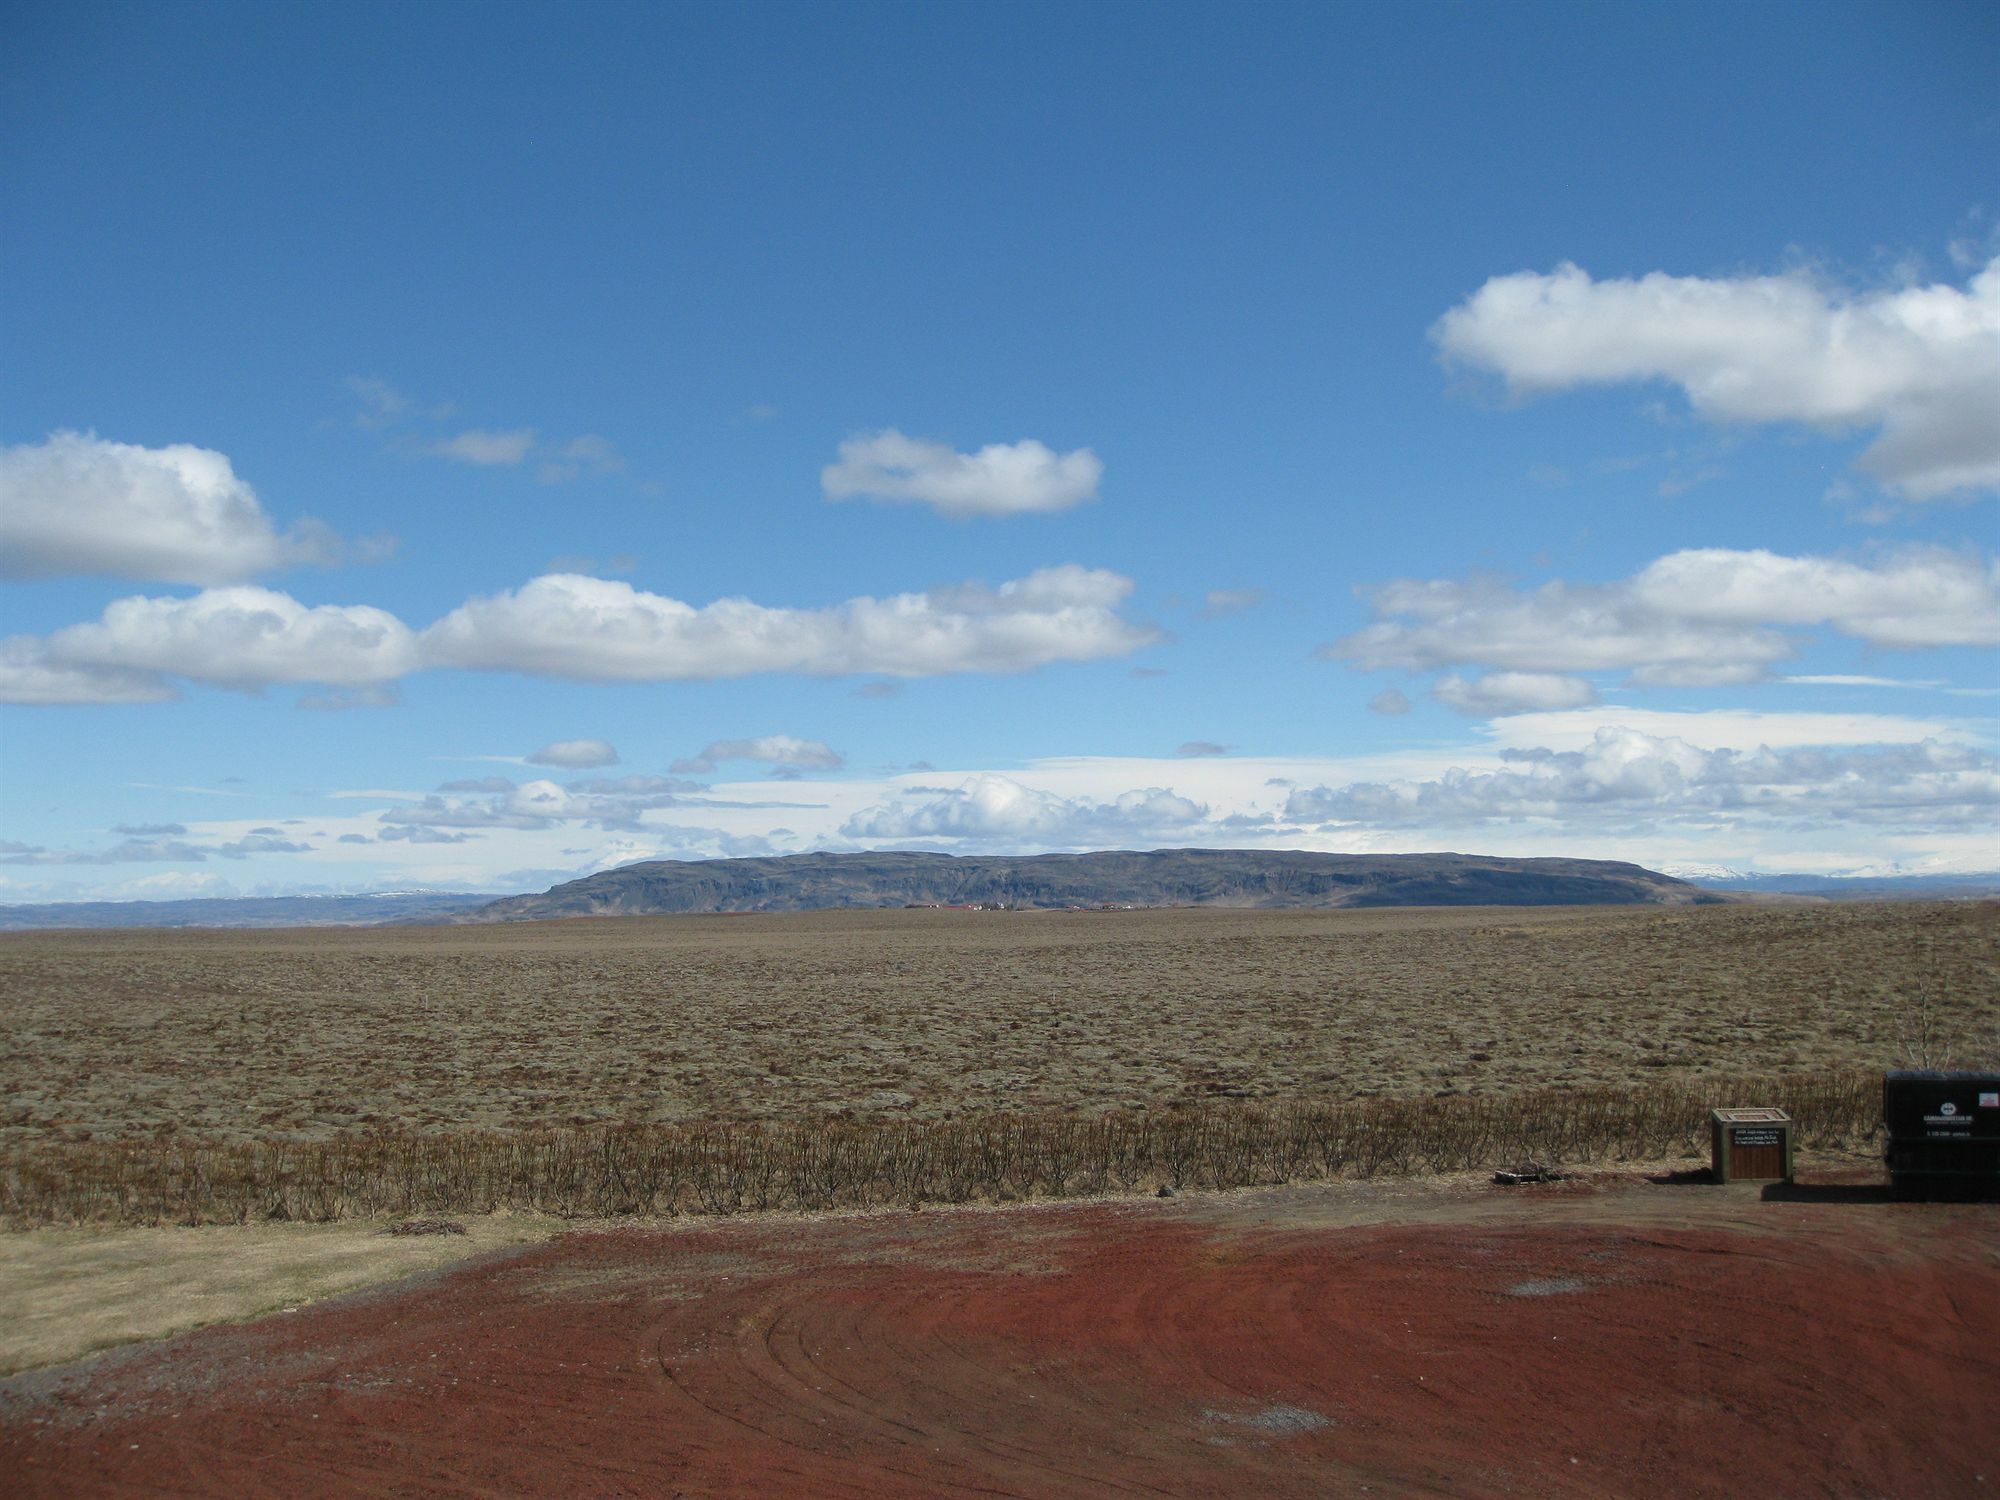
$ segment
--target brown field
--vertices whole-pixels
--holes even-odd
[[[1870,1149],[1883,1064],[1993,1061],[2000,1014],[2000,908],[1892,905],[1315,913],[854,913],[431,930],[60,934],[1,939],[0,1220],[0,1468],[21,1495],[463,1495],[501,1493],[848,1495],[1736,1494],[1964,1494],[1992,1476],[2000,1281],[1992,1206],[1894,1203]],[[1802,1144],[1798,1182],[1710,1187],[1696,1163],[1708,1104],[1754,1100],[1791,1109]],[[1518,1156],[1603,1166],[1549,1185],[1496,1187],[1490,1168]],[[411,1239],[384,1231],[400,1217],[463,1213],[471,1233]]]
[[[2000,907],[1972,903],[1305,912],[1189,910],[1117,913],[837,912],[774,916],[630,918],[497,927],[251,932],[77,932],[0,937],[0,1148],[180,1133],[209,1142],[306,1141],[377,1129],[514,1129],[627,1121],[942,1120],[1002,1112],[1083,1114],[1211,1100],[1297,1101],[1477,1094],[1993,1059],[2000,1050]]]

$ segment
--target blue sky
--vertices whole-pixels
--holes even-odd
[[[2000,867],[1995,523],[2000,413],[2000,14],[1990,4],[1701,6],[134,6],[25,3],[0,20],[0,610],[0,900],[540,885],[631,859],[880,846],[984,851],[1196,845],[1572,854],[1682,867],[1927,872]]]

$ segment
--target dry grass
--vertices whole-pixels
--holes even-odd
[[[665,1212],[981,1199],[1488,1165],[1506,1155],[1646,1157],[1699,1131],[1707,1104],[1751,1100],[1740,1075],[1789,1076],[1775,1102],[1809,1097],[1808,1129],[1842,1140],[1874,1123],[1871,1069],[1915,1061],[1992,1061],[2000,1035],[2000,910],[1989,904],[1311,912],[970,913],[854,912],[762,917],[632,919],[488,928],[10,935],[0,939],[0,1208],[24,1220],[202,1221],[536,1208],[558,1213]]]
[[[1492,1097],[1387,1098],[1256,1107],[1223,1104],[1085,1118],[1064,1115],[988,1116],[959,1120],[625,1125],[496,1133],[374,1132],[309,1143],[84,1142],[26,1154],[0,1165],[0,1212],[15,1226],[78,1222],[195,1224],[527,1210],[577,1218],[856,1208],[1127,1193],[1163,1187],[1229,1188],[1335,1178],[1459,1171],[1522,1158],[1573,1164],[1615,1157],[1647,1160],[1694,1151],[1706,1137],[1708,1107],[1722,1099],[1751,1098],[1789,1110],[1805,1146],[1847,1148],[1869,1137],[1879,1114],[1879,1076],[1869,1073],[1735,1080],[1718,1091],[1683,1084],[1532,1091]]]
[[[472,1255],[545,1240],[569,1226],[556,1219],[521,1215],[473,1218],[465,1236],[390,1237],[376,1223],[316,1224],[257,1222],[234,1228],[66,1227],[0,1234],[0,1379],[26,1369],[62,1364],[102,1350],[200,1327],[273,1313],[442,1266]],[[18,1494],[26,1481],[0,1479],[0,1493]]]
[[[1891,1064],[1907,1055],[1908,998],[1928,993],[1937,1051],[1992,1049],[2000,990],[1995,907],[1970,904],[1355,912],[835,913],[764,917],[631,919],[492,928],[14,935],[0,939],[0,1145],[121,1138],[175,1129],[211,1140],[307,1140],[372,1129],[525,1129],[617,1121],[947,1118],[998,1111],[1098,1113],[1223,1097],[1269,1101],[1610,1084]]]

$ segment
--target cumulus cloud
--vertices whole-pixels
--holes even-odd
[[[1651,274],[1635,279],[1596,280],[1576,265],[1496,277],[1434,324],[1431,336],[1447,361],[1495,372],[1518,394],[1533,395],[1587,385],[1663,380],[1679,386],[1696,412],[1710,420],[1745,423],[1798,422],[1829,430],[1873,429],[1879,434],[1859,462],[1888,488],[1919,501],[1956,491],[2000,488],[2000,355],[2000,259],[1994,259],[1961,287],[1939,284],[1853,294],[1808,275],[1708,278]]]
[[[1431,693],[1438,701],[1460,713],[1483,717],[1578,708],[1595,704],[1599,698],[1593,686],[1586,680],[1555,673],[1491,672],[1469,680],[1457,674],[1448,674],[1435,685]]]
[[[600,739],[579,739],[555,742],[544,746],[527,757],[528,764],[567,769],[593,769],[618,763],[618,752],[607,742]]]
[[[2000,643],[2000,564],[1938,548],[1909,548],[1871,563],[1720,549],[1687,550],[1656,560],[1632,578],[1603,586],[1555,581],[1524,592],[1494,577],[1394,581],[1373,591],[1374,624],[1321,648],[1321,655],[1369,669],[1394,668],[1417,671],[1472,665],[1520,675],[1624,670],[1637,685],[1707,685],[1764,680],[1772,664],[1794,654],[1796,644],[1780,627],[1824,626],[1882,648]]]
[[[971,454],[958,453],[946,444],[912,438],[890,429],[849,439],[840,445],[838,461],[822,470],[822,490],[831,501],[863,496],[882,501],[912,501],[930,504],[942,514],[959,518],[1054,512],[1094,499],[1104,466],[1088,447],[1059,455],[1038,440],[988,445]]]
[[[431,445],[429,451],[437,456],[476,466],[514,467],[523,463],[535,445],[537,434],[533,428],[507,430],[470,429]]]
[[[1606,726],[1582,749],[1558,751],[1542,747],[1504,752],[1505,767],[1494,770],[1453,769],[1439,778],[1296,790],[1286,799],[1285,816],[1300,823],[1447,827],[1532,820],[1611,827],[1666,821],[1724,824],[1867,823],[1913,830],[1950,830],[1989,826],[2000,806],[2000,759],[1985,750],[1934,739],[1914,744],[1848,748],[1703,749],[1684,740]]]
[[[1768,664],[1791,654],[1792,646],[1780,633],[1755,627],[1720,627],[1671,614],[1662,617],[1637,605],[1628,588],[1552,582],[1524,594],[1496,577],[1476,576],[1465,580],[1397,580],[1373,591],[1376,623],[1320,648],[1322,657],[1346,660],[1368,671],[1394,667],[1422,672],[1452,665],[1476,665],[1511,671],[1576,671],[1626,669],[1650,682],[1749,680],[1762,676]]]
[[[845,764],[845,756],[821,741],[801,739],[790,735],[774,735],[751,739],[742,739],[710,742],[696,757],[675,760],[670,770],[698,775],[710,773],[719,762],[752,761],[795,772],[806,770],[837,770]]]
[[[142,682],[148,677],[176,676],[234,688],[254,688],[278,682],[319,682],[351,687],[385,682],[414,670],[418,664],[416,636],[394,616],[369,606],[306,606],[285,594],[248,585],[207,590],[190,598],[130,597],[108,605],[99,621],[60,629],[38,644],[37,666]]]
[[[1828,625],[1878,646],[1897,648],[2000,644],[2000,559],[1987,561],[1939,548],[1909,548],[1872,566],[1823,557],[1788,557],[1761,550],[1693,549],[1670,554],[1648,565],[1632,581],[1633,595],[1644,607],[1714,624]]]
[[[1371,697],[1368,702],[1369,709],[1373,712],[1387,716],[1396,716],[1405,715],[1411,712],[1412,705],[1408,697],[1399,690],[1391,688],[1379,692]]]
[[[877,674],[904,677],[963,672],[1017,672],[1059,661],[1086,661],[1125,655],[1159,639],[1157,630],[1128,621],[1115,610],[1133,588],[1132,580],[1111,572],[1068,565],[1041,570],[993,589],[975,584],[879,599],[864,597],[823,609],[771,608],[736,597],[697,607],[620,582],[578,575],[545,575],[512,592],[471,600],[432,626],[422,637],[426,660],[437,665],[593,680],[676,680],[721,678],[776,671],[821,675]]]
[[[178,698],[178,692],[153,672],[78,666],[50,661],[46,641],[35,637],[19,636],[0,640],[0,703],[45,706],[163,702]]]
[[[40,443],[0,447],[0,577],[33,578],[90,574],[199,585],[235,582],[259,573],[307,562],[332,562],[341,550],[337,537],[318,522],[304,521],[282,535],[274,526],[250,485],[238,477],[225,454],[185,444],[154,448],[102,440],[93,434],[58,431]]]
[[[901,799],[856,813],[841,827],[842,836],[863,841],[934,839],[1076,848],[1183,835],[1207,819],[1208,809],[1166,788],[1135,789],[1102,803],[1083,796],[1071,798],[1032,788],[1003,775],[981,774],[950,790],[928,789],[924,800]]]
[[[175,696],[171,677],[245,689],[281,682],[321,683],[354,691],[308,698],[301,706],[336,709],[392,701],[383,685],[425,666],[511,671],[584,680],[716,679],[763,672],[910,677],[961,672],[1012,673],[1062,661],[1089,661],[1124,655],[1161,639],[1160,632],[1117,613],[1134,584],[1116,573],[1065,564],[993,587],[973,584],[805,610],[766,607],[738,598],[698,608],[618,582],[577,575],[544,575],[517,591],[469,601],[419,635],[388,612],[368,606],[307,606],[283,593],[249,586],[209,589],[189,598],[132,597],[114,602],[98,621],[0,641],[0,702],[51,704],[161,701]]]

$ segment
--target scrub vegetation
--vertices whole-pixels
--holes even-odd
[[[1572,1161],[1695,1149],[1710,1103],[1776,1103],[1795,1110],[1806,1144],[1853,1143],[1874,1125],[1873,1070],[1908,1062],[1912,997],[1920,997],[1931,1061],[1991,1060],[2000,1010],[2000,908],[1971,904],[1364,911],[868,912],[602,920],[473,928],[37,934],[1,938],[0,1208],[18,1222],[105,1218],[139,1222],[465,1211],[503,1205],[585,1215],[978,1200],[1477,1167],[1518,1155]]]

